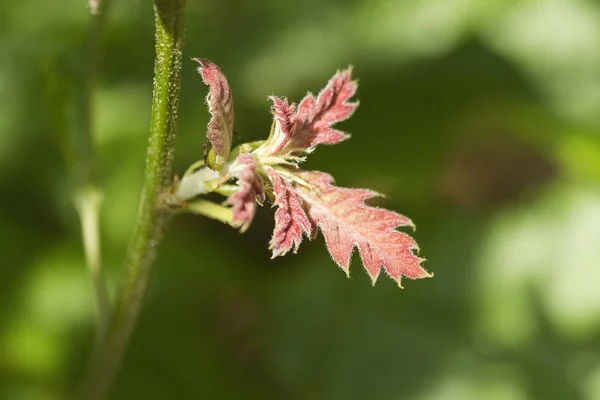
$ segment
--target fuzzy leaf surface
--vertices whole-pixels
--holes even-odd
[[[236,161],[237,168],[241,168],[237,175],[237,185],[240,187],[238,191],[229,196],[226,203],[232,205],[233,222],[240,225],[240,229],[243,233],[250,225],[256,212],[257,203],[257,199],[262,202],[265,198],[264,188],[260,179],[256,173],[256,162],[250,153],[244,153],[239,155]]]
[[[320,144],[336,144],[350,137],[343,132],[334,128],[333,125],[349,118],[358,106],[358,102],[348,102],[355,93],[357,88],[357,82],[351,80],[351,68],[335,73],[316,98],[310,93],[305,96],[299,104],[289,103],[287,99],[272,96],[272,112],[277,123],[278,135],[271,154],[276,154],[286,150],[291,151],[297,151],[301,149],[308,151]]]
[[[233,101],[229,85],[226,78],[217,65],[205,59],[193,59],[200,64],[198,70],[204,82],[209,88],[206,100],[211,117],[207,127],[207,136],[212,146],[215,156],[215,162],[214,169],[220,170],[227,160],[229,154],[232,141],[234,122],[234,110]]]
[[[420,266],[423,259],[413,253],[419,249],[414,239],[405,233],[395,230],[400,226],[414,226],[410,219],[395,212],[365,204],[366,200],[378,195],[371,190],[342,188],[333,185],[333,178],[325,173],[314,171],[305,171],[298,174],[312,187],[298,187],[297,191],[304,200],[308,216],[320,229],[325,239],[328,250],[335,262],[348,274],[353,249],[357,247],[364,266],[374,285],[382,269],[400,285],[402,277],[417,279],[432,276]]]
[[[268,171],[270,179],[273,185],[274,201],[274,205],[278,207],[275,213],[275,226],[273,235],[270,244],[270,248],[274,257],[283,255],[292,250],[296,252],[303,239],[303,234],[306,234],[309,238],[313,237],[316,232],[316,227],[309,219],[303,207],[303,201],[290,182],[281,177],[275,170],[269,167]]]

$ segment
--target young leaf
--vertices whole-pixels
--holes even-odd
[[[294,133],[294,129],[296,108],[295,102],[290,105],[287,99],[274,96],[270,96],[269,98],[273,103],[271,109],[275,122],[275,134],[268,139],[264,146],[268,148],[267,155],[275,155],[279,153],[290,140]]]
[[[279,129],[284,133],[284,135],[288,140],[292,133],[294,126],[295,118],[296,106],[293,102],[290,106],[286,98],[281,98],[274,96],[270,96],[269,99],[274,103],[271,110],[276,121],[279,125]]]
[[[289,104],[286,98],[270,97],[273,102],[272,112],[277,123],[278,135],[275,139],[277,142],[272,148],[271,156],[284,150],[295,151],[302,149],[309,151],[318,144],[336,144],[346,139],[350,136],[332,127],[336,123],[348,119],[357,107],[359,103],[347,101],[356,93],[357,83],[351,80],[351,69],[349,68],[335,74],[316,98],[310,92],[297,106],[293,103]]]
[[[205,84],[210,87],[206,100],[211,116],[207,129],[207,136],[210,141],[213,150],[215,154],[215,160],[214,165],[209,165],[216,170],[220,170],[227,160],[230,150],[233,135],[234,117],[234,110],[231,92],[226,78],[217,65],[205,59],[193,59],[200,64],[198,70]]]
[[[232,210],[233,216],[232,223],[241,225],[240,230],[243,232],[249,227],[254,217],[256,210],[256,203],[257,199],[262,202],[265,198],[264,189],[262,183],[256,173],[256,161],[249,152],[238,155],[235,165],[242,170],[237,173],[239,190],[231,195],[227,199],[226,203],[232,205]]]
[[[268,173],[273,185],[273,192],[275,197],[274,204],[278,208],[275,214],[275,226],[273,235],[269,247],[273,253],[272,257],[282,256],[293,249],[295,254],[305,233],[310,239],[316,232],[316,227],[309,219],[303,207],[303,202],[301,197],[297,194],[292,185],[271,168],[268,168]]]
[[[316,97],[309,93],[299,104],[289,103],[287,99],[271,96],[274,121],[268,140],[240,145],[233,151],[235,155],[229,155],[233,130],[233,106],[227,81],[217,66],[205,60],[198,59],[203,80],[210,88],[207,100],[211,114],[207,133],[213,148],[205,157],[206,168],[194,169],[182,179],[176,194],[182,201],[212,191],[229,196],[225,203],[231,206],[231,216],[220,217],[245,231],[255,216],[256,204],[265,200],[265,189],[277,208],[275,215],[275,228],[270,243],[273,257],[283,255],[291,251],[296,252],[305,235],[312,240],[320,229],[323,234],[327,247],[334,261],[347,273],[355,246],[374,285],[382,269],[400,285],[402,277],[416,279],[433,276],[421,267],[423,260],[415,254],[419,247],[411,236],[396,229],[401,226],[414,226],[410,219],[392,211],[367,205],[365,201],[378,195],[371,190],[342,188],[333,185],[333,178],[326,173],[300,170],[298,166],[318,144],[337,144],[350,136],[332,127],[337,123],[349,119],[359,104],[350,101],[357,89],[357,82],[351,80],[351,68],[336,73]],[[237,185],[225,184],[232,179],[237,179]],[[209,215],[203,203],[200,211]]]
[[[350,262],[354,247],[358,248],[363,264],[374,284],[378,277],[382,267],[390,277],[400,283],[403,276],[413,279],[423,278],[432,276],[419,265],[424,261],[412,252],[419,249],[413,238],[395,229],[400,226],[414,226],[410,219],[391,211],[366,205],[364,201],[377,195],[377,193],[363,189],[350,189],[333,186],[333,177],[325,173],[314,171],[299,172],[300,177],[310,184],[311,188],[299,186],[296,190],[304,200],[308,216],[314,221],[324,235],[327,247],[334,261],[348,274]]]

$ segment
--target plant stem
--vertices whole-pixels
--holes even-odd
[[[100,332],[104,331],[108,318],[110,307],[110,299],[102,268],[99,231],[99,212],[102,199],[102,195],[100,191],[91,186],[79,190],[74,199],[75,205],[80,218],[83,246],[88,270],[90,274],[95,294],[97,310],[97,335],[99,340]]]
[[[157,246],[160,240],[168,214],[161,206],[161,197],[171,184],[172,176],[171,167],[174,147],[178,109],[184,36],[184,21],[186,0],[154,0],[156,34],[153,101],[152,105],[151,130],[147,152],[145,174],[137,220],[125,262],[125,274],[124,281],[117,296],[110,321],[94,354],[89,380],[84,387],[84,399],[99,400],[105,398],[121,363],[129,339],[137,322],[144,296],[150,271],[155,259]]]
[[[231,224],[233,218],[233,214],[230,208],[212,202],[207,200],[202,199],[198,199],[187,204],[182,208],[186,211],[212,218],[227,224]]]
[[[97,74],[103,35],[106,23],[106,14],[110,1],[104,0],[99,4],[97,11],[91,15],[91,23],[84,51],[84,56],[78,104],[78,133],[75,137],[75,143],[72,162],[72,173],[75,184],[73,201],[80,218],[83,245],[87,267],[90,274],[95,294],[97,313],[97,327],[99,331],[103,330],[107,322],[110,306],[110,297],[102,269],[99,224],[99,215],[102,198],[102,194],[96,182],[94,159],[94,144],[92,128],[93,104],[93,99],[96,92]]]

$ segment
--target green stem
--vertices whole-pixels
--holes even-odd
[[[103,330],[107,322],[110,306],[110,298],[102,269],[99,224],[99,215],[102,196],[95,177],[93,128],[94,96],[96,92],[99,59],[101,51],[101,45],[106,23],[106,15],[110,1],[102,0],[96,12],[92,14],[90,28],[85,46],[78,104],[78,133],[74,139],[73,159],[71,161],[73,178],[75,187],[73,200],[80,219],[83,245],[86,263],[94,288],[97,312],[97,326],[99,331]]]
[[[93,151],[94,147],[92,129],[93,125],[94,97],[96,90],[98,74],[98,67],[100,58],[102,41],[106,23],[106,15],[110,4],[110,0],[102,0],[96,13],[91,15],[91,21],[90,28],[84,50],[85,52],[82,76],[80,97],[78,102],[79,108],[77,113],[78,117],[79,130],[81,134],[77,136],[76,149],[77,158],[76,165],[77,180],[84,183],[83,186],[87,183],[92,184],[88,186],[95,186],[94,155]]]
[[[125,262],[126,270],[124,280],[116,299],[111,318],[93,357],[89,379],[84,387],[83,399],[98,400],[105,398],[121,363],[128,342],[138,318],[146,289],[149,274],[155,259],[157,246],[160,240],[168,214],[161,206],[162,195],[170,186],[172,178],[171,166],[174,147],[178,109],[184,36],[184,21],[186,0],[154,0],[156,34],[154,80],[150,137],[147,151],[145,175],[137,219]]]
[[[183,207],[183,210],[208,217],[222,222],[228,224],[232,224],[233,215],[231,209],[227,207],[217,204],[207,200],[202,199],[198,199],[191,202],[187,204]]]

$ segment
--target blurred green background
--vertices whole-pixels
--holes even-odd
[[[307,90],[317,92],[337,69],[353,64],[361,105],[352,119],[339,126],[354,137],[334,147],[321,147],[310,156],[305,168],[329,171],[341,186],[368,187],[389,195],[376,203],[410,216],[419,227],[415,234],[434,279],[404,282],[404,291],[383,274],[374,288],[356,256],[348,280],[330,259],[321,239],[302,245],[299,254],[271,260],[267,246],[273,227],[272,209],[261,209],[251,229],[244,236],[220,223],[193,215],[174,219],[162,243],[143,312],[110,399],[499,399],[600,399],[600,2],[589,0],[324,0],[288,1],[247,0],[189,1],[176,167],[177,174],[201,157],[208,114],[203,102],[206,91],[190,57],[206,57],[219,64],[228,77],[235,98],[236,128],[245,142],[267,137],[270,126],[268,95],[276,94],[299,100]],[[71,202],[69,176],[61,148],[63,131],[73,128],[77,99],[72,94],[80,69],[81,50],[90,22],[85,0],[0,1],[0,400],[64,399],[81,376],[93,340],[94,308],[91,287],[83,261],[78,220]],[[149,0],[114,0],[106,33],[95,120],[99,179],[105,195],[101,218],[105,265],[113,292],[120,277],[124,252],[132,229],[141,186],[149,124],[153,60],[153,15]]]

